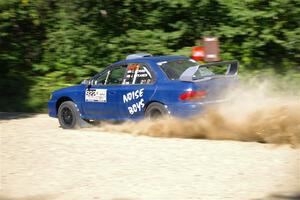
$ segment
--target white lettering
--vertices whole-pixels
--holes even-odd
[[[129,102],[128,101],[127,95],[123,95],[123,103]]]
[[[130,106],[128,106],[128,110],[131,115],[132,115],[137,112],[142,111],[142,107],[143,109],[145,105],[144,102],[143,96],[144,90],[144,88],[141,89],[129,92],[128,93],[123,95],[123,103],[127,103],[133,100],[135,100],[141,98],[139,102],[135,103],[134,103]]]
[[[144,96],[143,95],[144,88],[140,89],[140,90],[139,94],[140,92],[140,97]]]
[[[135,99],[138,99],[139,97],[139,90],[136,90],[135,93]]]
[[[131,101],[133,97],[132,93],[128,93],[127,96],[128,100]]]
[[[141,89],[129,92],[128,93],[123,95],[123,103],[126,103],[132,100],[133,100],[143,97],[143,94],[144,88]]]
[[[134,112],[137,112],[137,107],[136,103],[132,105],[132,108]]]
[[[139,103],[141,107],[141,109],[145,107],[144,100],[145,99],[141,99]]]
[[[132,115],[137,112],[142,110],[142,107],[143,109],[145,105],[144,103],[144,99],[141,99],[138,103],[134,103],[133,105],[128,107],[128,110],[131,115]]]
[[[138,111],[141,111],[141,108],[143,108],[141,107],[141,101],[137,104],[137,109],[138,109]],[[142,99],[141,99],[142,100]]]
[[[131,115],[135,114],[134,113],[133,109],[130,107],[128,107],[128,110]]]

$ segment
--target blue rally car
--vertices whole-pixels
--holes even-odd
[[[114,63],[88,80],[84,80],[81,84],[61,89],[53,92],[48,103],[49,113],[50,117],[57,117],[62,128],[75,128],[85,126],[88,122],[100,120],[112,120],[121,121],[130,119],[133,120],[141,119],[146,117],[155,118],[165,115],[170,115],[180,117],[188,117],[200,113],[205,106],[221,102],[225,100],[221,93],[227,89],[237,81],[238,61],[229,61],[201,64],[187,57],[181,56],[152,56],[149,54],[131,54],[124,60]],[[223,75],[214,74],[212,68],[226,65],[227,69]]]

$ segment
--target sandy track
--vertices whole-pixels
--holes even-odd
[[[72,200],[87,200],[91,199],[110,200],[169,200],[202,199],[206,200],[229,199],[245,200],[249,199],[297,199],[300,191],[300,151],[287,146],[278,146],[267,144],[227,141],[157,138],[117,133],[113,134],[88,129],[69,131],[60,129],[56,120],[50,118],[46,115],[37,115],[33,116],[24,116],[17,119],[0,119],[1,161],[0,200],[25,199],[46,200],[51,199]]]

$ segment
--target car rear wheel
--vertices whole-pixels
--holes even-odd
[[[73,129],[83,127],[87,125],[88,123],[82,119],[80,118],[80,114],[78,109],[75,103],[71,101],[65,101],[59,106],[58,113],[58,119],[61,127],[65,129]]]
[[[145,117],[151,119],[157,119],[162,117],[165,116],[169,115],[169,113],[167,109],[164,105],[160,103],[154,102],[155,103],[151,103],[147,108],[145,112]]]

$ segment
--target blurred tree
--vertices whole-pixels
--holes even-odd
[[[41,23],[38,12],[39,12],[40,2],[36,1],[34,5],[29,5],[28,1],[19,1],[15,0],[5,1],[1,0],[0,3],[0,66],[0,75],[1,73],[0,86],[1,95],[0,102],[0,106],[1,110],[22,110],[26,105],[26,101],[28,98],[28,91],[33,83],[29,76],[32,75],[31,68],[32,70],[32,64],[40,61],[43,52],[39,42],[44,38],[44,29]]]
[[[242,2],[219,0],[223,5],[230,9],[228,15],[230,19],[213,31],[213,34],[221,37],[223,48],[227,50],[231,57],[236,57],[242,61],[248,68],[259,67],[272,67],[282,72],[286,69],[290,69],[299,66],[300,50],[298,45],[300,41],[299,35],[300,15],[300,2],[291,0],[275,0],[271,1],[263,0],[252,0]]]
[[[243,69],[250,70],[265,68],[274,69],[281,73],[290,73],[289,70],[299,70],[300,56],[300,4],[299,0],[275,0],[271,1],[263,0],[232,1],[222,0],[144,0],[140,1],[128,0],[74,0],[70,1],[46,0],[0,0],[0,71],[1,75],[0,84],[1,97],[0,102],[0,110],[42,110],[46,108],[46,102],[51,91],[57,88],[77,83],[99,71],[111,63],[124,58],[128,54],[136,52],[147,52],[158,55],[163,54],[177,54],[190,55],[191,48],[202,36],[209,35],[218,36],[220,39],[223,59],[237,59],[241,61]]]

